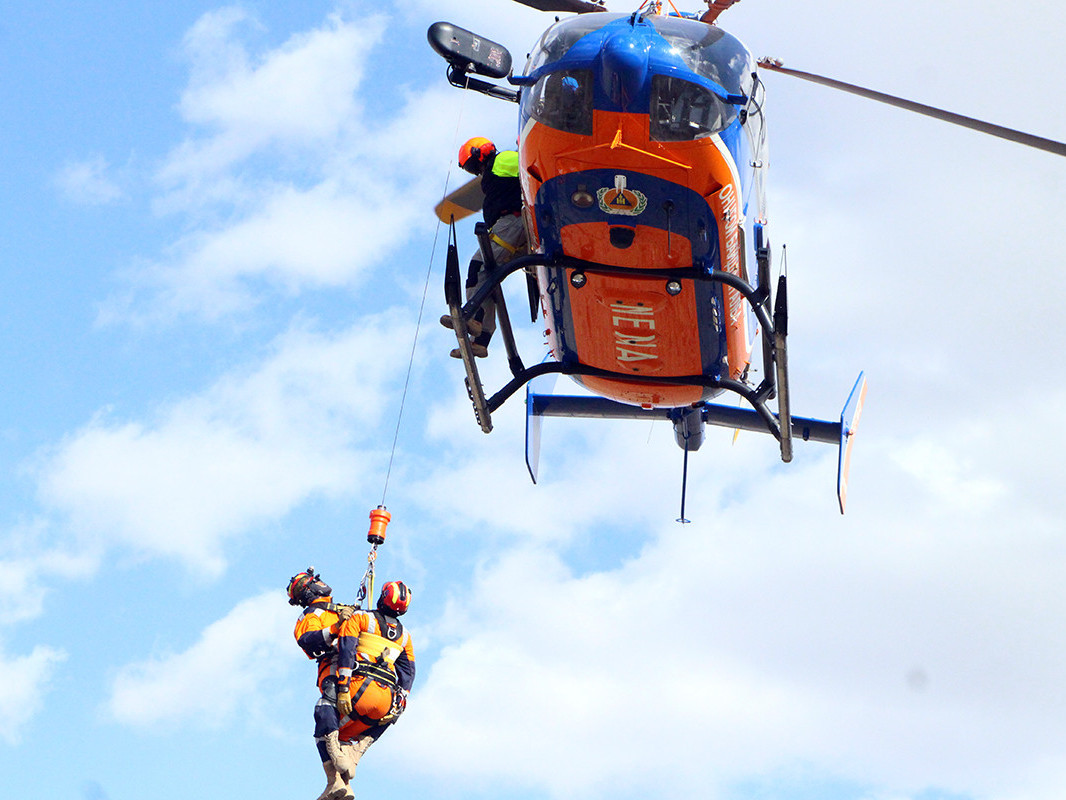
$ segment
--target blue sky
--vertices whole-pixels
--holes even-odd
[[[314,671],[290,638],[295,615],[283,597],[288,577],[313,563],[344,599],[352,599],[365,565],[367,512],[380,502],[412,341],[418,341],[386,502],[394,516],[378,573],[411,584],[419,674],[407,715],[363,760],[355,792],[517,800],[691,796],[738,800],[1057,800],[1066,781],[1065,523],[1061,476],[1065,281],[1057,236],[1066,226],[1066,165],[1058,159],[768,74],[770,236],[789,250],[792,409],[803,416],[835,416],[860,369],[870,380],[845,519],[834,510],[835,451],[809,444],[785,467],[768,437],[714,430],[690,463],[689,526],[676,525],[681,457],[665,425],[546,420],[539,486],[530,486],[522,459],[522,408],[504,408],[490,437],[477,430],[440,316],[443,255],[430,209],[445,188],[458,140],[484,134],[504,143],[515,135],[514,107],[451,89],[423,34],[444,18],[508,44],[518,63],[551,17],[495,0],[392,3],[8,3],[0,17],[0,278],[0,765],[7,794],[108,800],[202,796],[315,797],[322,781],[311,739]],[[784,8],[747,0],[721,20],[758,55],[1064,140],[1066,78],[1054,62],[1066,15],[1041,3],[936,2],[917,10],[820,0]],[[500,383],[507,365],[488,359],[486,383]],[[529,327],[519,341],[535,353],[542,337]],[[428,270],[432,269],[423,321],[416,327]]]

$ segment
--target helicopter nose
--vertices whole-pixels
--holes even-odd
[[[647,42],[629,31],[623,31],[608,39],[604,44],[601,53],[601,71],[602,85],[607,88],[608,94],[612,102],[624,110],[639,94],[647,76],[649,48]]]

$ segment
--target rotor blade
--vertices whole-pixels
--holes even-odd
[[[450,193],[438,203],[434,210],[437,216],[441,221],[446,223],[452,220],[458,221],[481,210],[484,199],[480,178],[475,177],[457,189]]]
[[[1066,143],[1059,142],[961,115],[941,109],[810,73],[804,72],[783,67],[778,59],[762,58],[758,63],[760,67],[789,75],[850,93],[994,136],[1012,141],[1061,156],[1066,156]]]
[[[514,0],[520,3],[542,11],[553,12],[585,13],[607,11],[602,2],[588,2],[584,0]]]
[[[708,10],[701,16],[700,21],[709,24],[714,24],[718,16],[740,0],[707,0]]]

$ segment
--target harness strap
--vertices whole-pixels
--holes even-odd
[[[518,251],[518,247],[510,244],[494,233],[490,233],[489,237],[492,242],[502,247],[513,255]]]
[[[386,668],[384,668],[377,664],[362,662],[364,663],[357,663],[353,668],[353,674],[365,678],[381,683],[394,692],[398,687],[398,682],[396,677]]]

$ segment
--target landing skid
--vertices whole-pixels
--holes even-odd
[[[719,270],[706,271],[690,267],[671,270],[626,268],[563,257],[552,260],[541,254],[518,257],[498,267],[492,261],[487,228],[480,222],[475,229],[490,278],[462,305],[460,270],[453,222],[445,280],[445,294],[466,374],[466,386],[479,424],[486,434],[492,430],[491,414],[527,383],[527,465],[534,483],[538,479],[540,418],[546,416],[640,419],[666,419],[672,423],[679,446],[686,451],[699,449],[703,423],[772,434],[779,443],[782,462],[792,461],[794,438],[839,444],[840,452],[838,467],[838,498],[843,513],[846,501],[851,444],[865,395],[865,376],[859,376],[839,421],[833,422],[791,415],[787,354],[787,288],[784,274],[779,279],[772,315],[769,288],[769,250],[762,242],[761,229],[756,244],[760,284],[757,290],[739,276]],[[547,360],[526,369],[517,353],[500,285],[511,273],[544,266],[571,270],[576,273],[654,277],[662,281],[683,280],[718,282],[739,292],[748,301],[761,329],[765,379],[756,387],[741,380],[700,375],[659,377],[631,375],[578,363]],[[539,387],[559,374],[597,377],[656,385],[695,386],[733,392],[746,400],[750,408],[704,403],[682,408],[643,408],[597,397],[555,395]],[[512,379],[488,398],[481,384],[466,325],[490,294],[496,302],[500,333],[506,348]],[[766,404],[776,397],[777,414]]]
[[[473,404],[475,417],[483,432],[488,433],[492,430],[491,418],[472,348],[467,323],[471,316],[464,316],[459,292],[460,282],[460,271],[457,247],[455,243],[454,223],[451,229],[451,240],[449,244],[446,264],[445,293],[453,328],[466,374],[465,383],[468,395]]]

